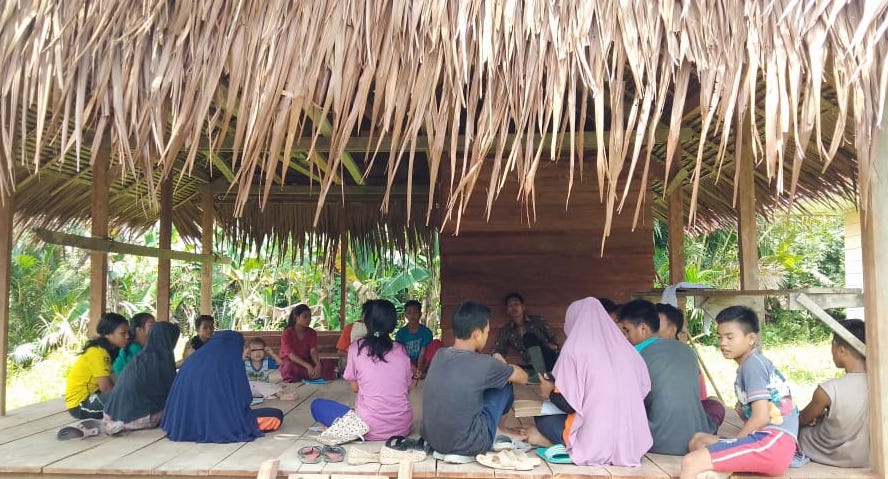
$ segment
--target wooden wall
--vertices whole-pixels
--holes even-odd
[[[493,208],[489,223],[484,218],[487,178],[479,180],[470,206],[462,217],[458,236],[454,236],[454,223],[445,224],[440,237],[441,269],[442,333],[445,346],[453,343],[450,319],[456,306],[464,300],[480,301],[492,309],[492,322],[488,348],[492,348],[498,331],[507,319],[502,298],[509,292],[518,291],[524,296],[527,313],[544,317],[561,336],[565,311],[571,302],[588,296],[607,297],[619,302],[626,301],[634,291],[651,289],[654,276],[651,208],[645,209],[634,232],[631,227],[637,189],[630,192],[623,214],[615,216],[610,235],[605,244],[604,257],[600,255],[605,209],[599,198],[597,183],[592,170],[586,169],[587,177],[581,182],[576,176],[569,206],[565,209],[567,186],[567,162],[554,163],[544,162],[537,173],[536,221],[529,224],[523,207],[517,203],[517,182],[507,184]],[[443,203],[449,196],[445,189],[440,198]]]

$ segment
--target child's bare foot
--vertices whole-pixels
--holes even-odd
[[[501,424],[498,429],[498,433],[506,435],[512,438],[517,440],[524,441],[528,438],[528,434],[526,429],[522,427],[514,428],[505,426]]]
[[[540,432],[535,426],[530,426],[527,430],[527,437],[526,441],[532,445],[544,447],[548,447],[553,444],[544,436]]]

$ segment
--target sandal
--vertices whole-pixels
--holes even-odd
[[[360,465],[372,463],[380,463],[380,453],[376,453],[356,447],[348,447],[347,462],[350,465]]]
[[[475,459],[479,463],[490,468],[502,470],[512,470],[527,471],[531,470],[535,467],[528,462],[523,462],[508,451],[500,451],[502,452],[492,453],[478,454]]]
[[[315,446],[306,446],[299,449],[297,454],[301,462],[305,464],[316,464],[322,461],[322,449]]]
[[[324,446],[320,451],[320,453],[323,457],[324,461],[330,463],[336,463],[341,462],[345,459],[346,451],[343,447],[339,446]]]
[[[387,465],[396,464],[402,461],[419,462],[425,460],[427,456],[425,441],[419,442],[411,438],[400,436],[393,436],[388,439],[385,444],[380,450],[379,457],[379,463]]]
[[[101,420],[93,419],[84,419],[72,425],[63,427],[58,431],[57,436],[58,440],[81,439],[99,435],[103,428]]]
[[[497,452],[507,450],[516,450],[527,451],[533,448],[532,446],[524,441],[518,440],[504,434],[496,435],[492,448],[493,451]]]
[[[536,450],[538,455],[549,463],[558,464],[572,464],[572,461],[563,444],[557,444],[546,448],[541,447]]]

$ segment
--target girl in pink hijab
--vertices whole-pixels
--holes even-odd
[[[553,371],[554,381],[541,380],[540,393],[570,414],[536,417],[537,427],[529,430],[529,440],[540,445],[563,444],[571,462],[578,465],[601,466],[639,466],[642,458],[652,445],[652,438],[649,428],[643,400],[650,390],[650,379],[645,363],[620,331],[597,299],[589,297],[572,303],[567,310],[564,328],[567,338]]]

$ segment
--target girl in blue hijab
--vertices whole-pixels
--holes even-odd
[[[168,398],[161,426],[170,440],[216,443],[246,442],[262,436],[256,414],[251,408],[252,396],[242,359],[244,340],[240,333],[233,331],[219,331],[202,347],[188,357],[177,374]],[[270,411],[265,409],[261,416],[273,413],[282,419],[282,412],[278,410]]]

